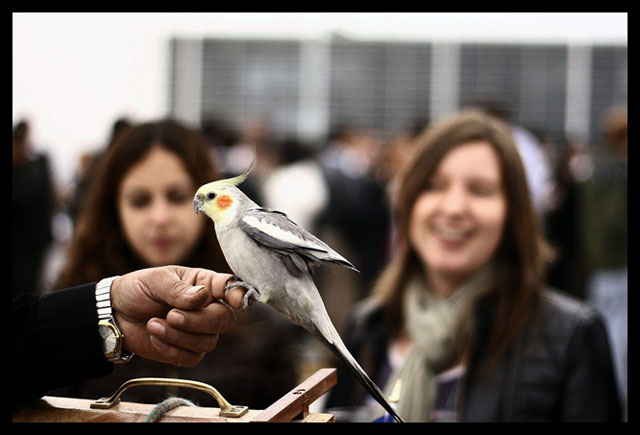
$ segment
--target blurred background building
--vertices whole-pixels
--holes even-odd
[[[266,40],[229,38],[171,39],[170,108],[172,114],[197,124],[215,119],[238,125],[254,118],[265,118],[275,134],[318,140],[340,125],[349,124],[374,129],[383,134],[392,134],[409,127],[419,119],[431,119],[454,112],[489,97],[503,102],[513,123],[556,138],[568,135],[586,143],[598,138],[599,121],[607,107],[627,101],[627,46],[550,44],[446,43],[370,41],[348,39],[335,35],[331,38]]]
[[[603,106],[626,100],[627,66],[627,13],[13,13],[12,18],[12,109],[14,125],[24,119],[30,120],[33,150],[50,154],[53,180],[64,187],[72,181],[82,154],[101,149],[116,118],[149,119],[178,113],[190,120],[202,121],[213,116],[239,117],[266,106],[257,96],[267,97],[274,106],[272,120],[275,131],[294,130],[299,137],[316,137],[343,118],[361,119],[386,129],[393,129],[417,113],[432,118],[455,110],[479,94],[495,91],[508,101],[515,120],[536,128],[572,132],[586,142],[593,137]],[[233,95],[244,96],[242,101],[215,102]],[[236,80],[231,88],[221,89],[223,80]]]

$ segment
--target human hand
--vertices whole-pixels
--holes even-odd
[[[112,305],[116,322],[125,336],[124,349],[145,358],[181,366],[193,366],[200,362],[205,354],[213,350],[217,344],[218,334],[230,331],[235,326],[236,318],[233,308],[241,308],[243,301],[244,291],[240,288],[234,288],[225,293],[224,286],[231,275],[201,269],[178,266],[166,266],[140,270],[121,276],[114,280],[111,289]]]

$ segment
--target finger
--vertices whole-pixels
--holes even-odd
[[[177,276],[183,281],[196,285],[204,285],[208,290],[213,299],[222,299],[224,296],[224,284],[231,275],[224,273],[218,273],[211,270],[200,268],[191,268],[180,266],[168,266],[176,276]]]
[[[206,286],[201,284],[197,285],[193,285],[187,282],[179,280],[177,280],[171,284],[173,285],[170,291],[171,297],[169,301],[166,301],[171,305],[186,310],[192,310],[201,308],[212,301],[212,298],[209,291]]]
[[[240,287],[235,287],[225,292],[225,296],[224,300],[232,307],[239,310],[243,305],[243,300],[246,290]]]
[[[160,356],[154,358],[155,360],[179,366],[189,367],[197,365],[204,357],[205,353],[195,353],[188,350],[171,345],[151,335],[149,340]]]
[[[218,340],[218,334],[199,334],[186,332],[171,326],[165,319],[154,318],[147,323],[147,330],[151,336],[155,339],[154,345],[158,346],[158,341],[167,346],[185,350],[195,354],[202,354],[210,352],[216,347]]]
[[[142,358],[148,359],[180,366],[191,366],[195,365],[201,361],[206,353],[199,353],[166,343],[161,339],[151,334],[146,324],[132,323],[121,316],[115,320],[123,331],[125,335],[124,347],[128,351],[133,353]],[[157,318],[153,318],[158,321],[163,321],[163,319]],[[168,327],[165,321],[163,326]],[[167,332],[161,332],[164,336]]]
[[[172,309],[167,315],[166,321],[172,326],[186,332],[202,334],[216,334],[228,332],[234,328],[236,323],[236,316],[234,310],[227,305],[219,302],[214,302],[199,310],[189,311],[185,311],[177,309]]]
[[[199,269],[195,278],[195,283],[201,285],[205,285],[209,291],[213,299],[224,299],[225,295],[224,288],[228,279],[232,276],[225,273],[218,273],[204,269]]]

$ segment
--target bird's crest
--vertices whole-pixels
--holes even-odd
[[[219,180],[214,183],[219,186],[237,186],[246,180],[249,174],[255,166],[256,158],[256,151],[253,147],[253,156],[252,161],[249,167],[241,174],[237,176],[230,178]]]

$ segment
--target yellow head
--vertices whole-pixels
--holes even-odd
[[[245,180],[253,168],[255,163],[255,157],[249,168],[242,174],[232,178],[214,181],[201,186],[196,193],[193,202],[193,207],[196,212],[202,212],[213,220],[216,225],[222,225],[235,217],[237,211],[255,205],[250,199],[236,187]]]

